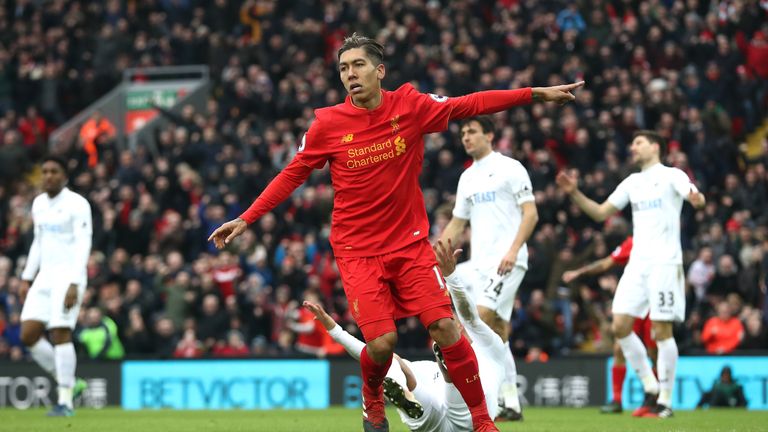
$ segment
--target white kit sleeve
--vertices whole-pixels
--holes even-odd
[[[360,360],[360,354],[366,345],[366,344],[344,330],[338,325],[337,325],[327,333],[337,342],[341,344],[349,354],[351,356],[357,360]]]
[[[27,257],[26,264],[21,276],[22,280],[28,281],[32,281],[35,277],[40,267],[41,257],[41,231],[38,224],[35,222],[34,229],[34,238],[29,253]]]
[[[82,280],[82,275],[86,273],[86,269],[92,245],[92,219],[90,206],[84,198],[80,198],[74,207],[73,222],[73,228],[74,242],[72,256],[72,265],[70,269],[71,273],[69,279],[69,283],[80,283]]]
[[[478,339],[479,337],[481,343],[487,346],[492,346],[494,342],[497,338],[501,341],[499,337],[479,316],[476,305],[470,294],[465,289],[466,286],[458,272],[454,271],[451,275],[445,277],[456,311],[462,323],[473,338]]]

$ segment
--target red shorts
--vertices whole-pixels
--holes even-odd
[[[652,323],[648,315],[644,319],[637,318],[635,319],[633,327],[634,332],[640,337],[647,349],[648,348],[656,348],[656,343],[652,336]]]
[[[450,298],[431,246],[427,239],[423,239],[396,251],[384,255],[365,257],[336,257],[337,263],[350,309],[366,341],[372,340],[387,333],[396,331],[395,320],[406,317],[417,316],[425,327],[439,319],[453,317]]]

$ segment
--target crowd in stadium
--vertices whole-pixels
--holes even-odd
[[[96,161],[79,140],[62,154],[70,163],[70,188],[88,197],[94,212],[94,239],[78,335],[103,326],[124,350],[83,350],[94,357],[152,356],[156,357],[327,355],[341,352],[300,304],[303,299],[320,300],[340,323],[357,335],[328,241],[333,192],[327,169],[317,170],[303,187],[220,254],[206,239],[216,226],[239,215],[290,160],[316,108],[341,102],[345,96],[334,65],[342,37],[355,31],[375,37],[386,46],[387,89],[410,81],[422,91],[453,97],[474,91],[587,81],[574,103],[563,107],[537,104],[495,115],[496,149],[523,162],[533,182],[540,221],[529,243],[529,270],[518,295],[512,321],[515,356],[534,362],[571,352],[611,352],[610,301],[621,270],[564,285],[562,272],[607,255],[632,231],[628,213],[598,225],[582,214],[556,186],[553,177],[564,168],[578,171],[585,194],[601,201],[630,171],[626,147],[637,129],[656,129],[670,142],[664,163],[685,170],[707,196],[707,208],[696,212],[687,204],[683,212],[683,242],[689,291],[687,319],[675,329],[682,353],[705,350],[717,354],[739,349],[768,349],[768,171],[768,148],[757,158],[747,159],[743,139],[766,119],[768,95],[768,3],[742,0],[538,1],[531,0],[287,1],[247,0],[241,5],[223,0],[0,1],[0,358],[22,359],[25,355],[19,339],[19,277],[32,237],[30,204],[38,192],[34,166],[47,151],[49,133],[119,83],[125,67],[208,64],[214,83],[208,104],[200,108],[186,107],[171,126],[155,131],[157,153],[143,144],[134,152],[120,148],[114,133],[95,136]],[[468,162],[454,125],[449,132],[427,136],[422,183],[434,240],[449,220],[458,179]],[[427,350],[427,332],[414,317],[399,322],[399,350]]]

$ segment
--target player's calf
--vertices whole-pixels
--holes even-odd
[[[384,398],[382,384],[390,365],[392,361],[392,356],[385,364],[378,364],[373,361],[369,355],[367,348],[363,348],[360,357],[363,382],[362,390],[363,408],[363,421],[364,431],[369,432],[381,432],[389,430],[384,407]]]

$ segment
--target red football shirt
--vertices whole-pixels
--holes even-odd
[[[407,83],[394,91],[382,90],[382,103],[372,110],[356,107],[348,96],[344,103],[316,110],[316,118],[303,138],[296,157],[281,174],[282,179],[276,179],[241,217],[250,224],[283,199],[310,174],[306,168],[320,169],[329,162],[332,183],[335,193],[330,240],[336,256],[375,256],[395,251],[428,236],[429,225],[419,182],[424,150],[423,134],[445,131],[450,120],[495,112],[532,102],[531,88],[508,91],[485,91],[454,98],[420,93]]]
[[[613,262],[620,265],[625,265],[628,263],[633,243],[633,238],[634,237],[630,236],[625,239],[623,243],[616,248],[611,254],[610,256]]]

